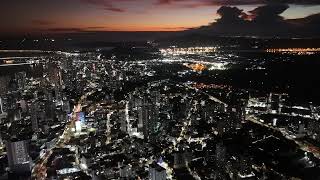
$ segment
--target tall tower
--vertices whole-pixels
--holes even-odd
[[[143,103],[142,108],[142,116],[143,128],[143,132],[145,139],[152,140],[153,140],[152,134],[154,134],[156,126],[159,116],[159,109],[158,109],[156,104],[148,102],[147,98]]]
[[[25,88],[26,82],[26,72],[19,72],[15,74],[15,77],[17,81],[18,87],[21,91],[22,90]]]
[[[7,117],[7,113],[5,111],[4,113],[3,102],[0,96],[0,124],[2,120],[3,119]]]
[[[31,170],[31,159],[29,155],[27,144],[27,141],[24,140],[20,141],[12,141],[10,140],[6,142],[6,145],[8,160],[9,167],[11,172],[16,173],[23,173],[30,172]]]
[[[0,132],[0,148],[4,147],[3,146],[3,140]]]
[[[32,129],[34,132],[38,132],[39,130],[38,114],[38,102],[32,102],[30,110],[31,112],[30,111],[31,117]]]
[[[166,170],[167,169],[165,169],[156,163],[154,161],[149,167],[149,179],[152,180],[166,180],[166,175],[167,177]]]
[[[174,168],[176,169],[185,168],[187,166],[184,152],[180,151],[177,151],[174,155]]]
[[[216,159],[218,167],[220,167],[220,168],[224,166],[225,165],[226,149],[222,142],[221,142],[217,144],[216,147]]]
[[[0,114],[3,114],[4,113],[3,108],[3,104],[1,96],[0,99]]]

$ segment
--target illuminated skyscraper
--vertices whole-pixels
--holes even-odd
[[[186,163],[185,154],[182,152],[179,151],[175,153],[174,156],[174,168],[177,169],[184,168],[188,165]]]
[[[8,90],[9,86],[9,85],[11,78],[8,74],[7,76],[1,76],[0,79],[0,85],[1,83],[0,90],[0,95],[6,94]]]
[[[221,142],[217,144],[216,147],[216,156],[217,166],[219,167],[223,167],[225,165],[226,149],[222,142]]]
[[[167,177],[166,170],[167,169],[165,169],[156,163],[155,162],[153,163],[149,166],[149,179],[152,180],[166,180],[166,175]]]
[[[25,88],[26,82],[26,72],[19,72],[15,74],[15,76],[17,83],[19,89],[22,90]]]
[[[0,99],[0,114],[3,114],[4,113],[3,108],[3,104],[1,96]]]
[[[34,132],[38,132],[39,130],[38,114],[37,110],[38,108],[38,103],[36,102],[32,102],[30,110],[31,117],[32,129]]]
[[[27,141],[23,140],[24,141],[7,141],[6,144],[8,160],[9,167],[11,172],[16,173],[21,173],[30,172],[31,168],[31,159],[28,152]]]
[[[7,115],[4,111],[2,98],[0,96],[0,123],[2,119],[7,117]]]
[[[139,110],[138,117],[139,117],[138,124],[138,129],[143,132],[144,138],[150,140],[154,140],[152,135],[154,134],[156,130],[156,126],[158,121],[159,115],[159,108],[156,103],[157,102],[152,101],[150,102],[151,99],[147,98],[149,97],[144,97],[142,104],[142,105]]]
[[[4,144],[3,145],[3,140],[1,134],[0,135],[0,150],[2,148]]]

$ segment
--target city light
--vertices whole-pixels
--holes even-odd
[[[198,64],[184,64],[185,66],[195,71],[200,72],[208,69],[207,68],[204,64],[200,64],[196,63]]]
[[[265,51],[270,53],[274,53],[289,54],[306,55],[311,55],[317,53],[319,53],[320,52],[320,48],[279,48],[275,49],[266,49]]]
[[[48,179],[83,180],[89,179],[98,180],[110,179],[127,180],[203,180],[274,180],[313,180],[320,179],[320,78],[319,74],[320,60],[319,21],[320,15],[316,0],[289,0],[270,4],[268,0],[153,0],[103,0],[55,1],[45,0],[37,1],[2,1],[0,9],[2,28],[0,28],[0,179],[44,180]]]
[[[181,55],[188,55],[201,54],[212,53],[217,51],[217,47],[191,47],[185,48],[172,47],[168,48],[160,49],[160,52],[164,55],[172,55],[176,56]]]

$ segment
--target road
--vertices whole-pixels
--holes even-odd
[[[66,125],[62,134],[58,139],[58,140],[54,146],[45,153],[45,154],[32,169],[32,179],[41,180],[45,180],[47,176],[47,169],[46,165],[48,161],[48,160],[52,154],[54,148],[63,148],[65,144],[67,144],[69,142],[70,138],[71,128],[77,119],[77,113],[81,111],[82,109],[82,105],[88,96],[94,93],[96,91],[90,91],[81,97],[77,104],[73,109],[72,114],[70,120]]]
[[[286,130],[278,128],[262,123],[259,118],[253,115],[248,115],[246,116],[246,120],[247,120],[254,123],[268,128],[279,132],[287,139],[293,141],[298,145],[301,150],[311,153],[316,157],[319,159],[320,159],[320,148],[314,146],[307,142],[298,140],[290,136]]]
[[[195,100],[193,96],[192,98],[189,102],[190,104],[190,108],[187,113],[187,117],[185,118],[186,122],[184,122],[179,135],[173,144],[173,145],[168,147],[167,149],[170,150],[169,153],[172,153],[172,150],[177,150],[177,146],[181,141],[182,140],[186,138],[186,133],[189,131],[192,124],[192,117],[191,119],[192,111],[196,110],[195,109],[196,105],[194,101]],[[183,86],[188,89],[191,89],[201,94],[201,93],[206,95],[210,98],[209,99],[214,101],[217,103],[222,104],[226,107],[228,105],[217,98],[201,90],[196,88],[189,85],[184,84],[181,86]],[[189,172],[191,176],[193,176],[194,179],[199,179],[197,172],[192,171],[188,166],[187,169]],[[167,173],[171,178],[172,176],[172,174],[173,168],[169,166],[166,167],[167,171]],[[166,154],[166,150],[163,150],[162,154]],[[177,84],[179,86],[180,83],[176,82],[176,86]]]
[[[0,64],[0,67],[4,67],[17,66],[27,65],[31,65],[34,63],[17,63],[13,64]]]

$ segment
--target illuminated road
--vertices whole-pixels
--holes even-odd
[[[11,52],[24,53],[39,53],[48,52],[46,53],[50,52],[54,52],[55,51],[50,51],[36,50],[0,50],[0,52],[6,53],[10,52],[11,54]]]
[[[0,58],[0,60],[10,60],[21,59],[25,60],[23,59],[31,59],[40,58],[35,56],[31,57],[32,56],[28,57],[6,57]]]
[[[195,87],[189,86],[191,85],[185,85],[184,83],[184,86],[190,89],[192,89],[203,94],[207,95],[209,98],[211,100],[219,104],[223,104],[226,108],[228,105],[217,98],[199,89]]]
[[[187,113],[186,122],[184,122],[180,132],[179,137],[174,141],[172,146],[170,146],[162,151],[162,154],[165,154],[167,149],[169,154],[172,153],[172,150],[178,150],[176,146],[178,144],[182,141],[180,140],[186,139],[186,134],[190,128],[190,127],[192,124],[192,117],[191,119],[192,112],[196,106],[195,102],[194,101],[194,97],[188,102],[193,103],[191,107],[188,111]],[[208,99],[215,101],[216,103],[223,104],[226,108],[227,104],[209,94],[189,85],[184,84],[181,86],[183,86],[188,89],[191,89],[199,93],[205,94],[210,98]],[[167,171],[167,173],[170,178],[168,179],[172,178],[172,176],[173,168],[168,165],[167,164],[165,168]],[[199,179],[197,172],[192,171],[188,166],[187,169],[189,172],[191,176],[193,176],[194,179]],[[172,82],[176,83],[175,85],[179,86],[180,83],[172,81]],[[203,139],[200,139],[198,140],[202,142]]]
[[[27,65],[31,65],[34,63],[19,63],[15,64],[1,64],[0,67],[5,67],[16,66]]]
[[[183,58],[173,59],[169,58],[166,58],[162,59],[144,60],[136,61],[137,64],[157,63],[188,63],[195,64],[199,63],[205,65],[211,66],[215,66],[219,65],[223,67],[230,63],[226,61],[219,61],[215,62],[199,60],[187,59]]]
[[[262,120],[253,115],[247,115],[245,119],[256,124],[258,124],[260,125],[276,131],[281,132],[284,137],[289,140],[293,141],[299,146],[301,150],[311,153],[316,157],[319,159],[320,159],[320,150],[319,148],[314,146],[309,143],[303,141],[299,141],[290,136],[284,129],[277,128],[263,123],[260,121]]]
[[[32,172],[32,179],[41,180],[45,180],[47,176],[46,172],[47,170],[46,165],[49,159],[53,152],[53,150],[51,149],[58,148],[63,148],[65,144],[66,144],[69,142],[70,138],[70,134],[72,125],[73,125],[76,120],[76,114],[82,110],[82,105],[83,103],[89,95],[93,94],[96,91],[92,91],[87,93],[81,97],[78,103],[74,108],[72,112],[72,114],[70,120],[65,127],[65,128],[62,134],[59,138],[55,145],[50,149],[46,152],[44,156],[40,158],[39,162],[33,167]]]

